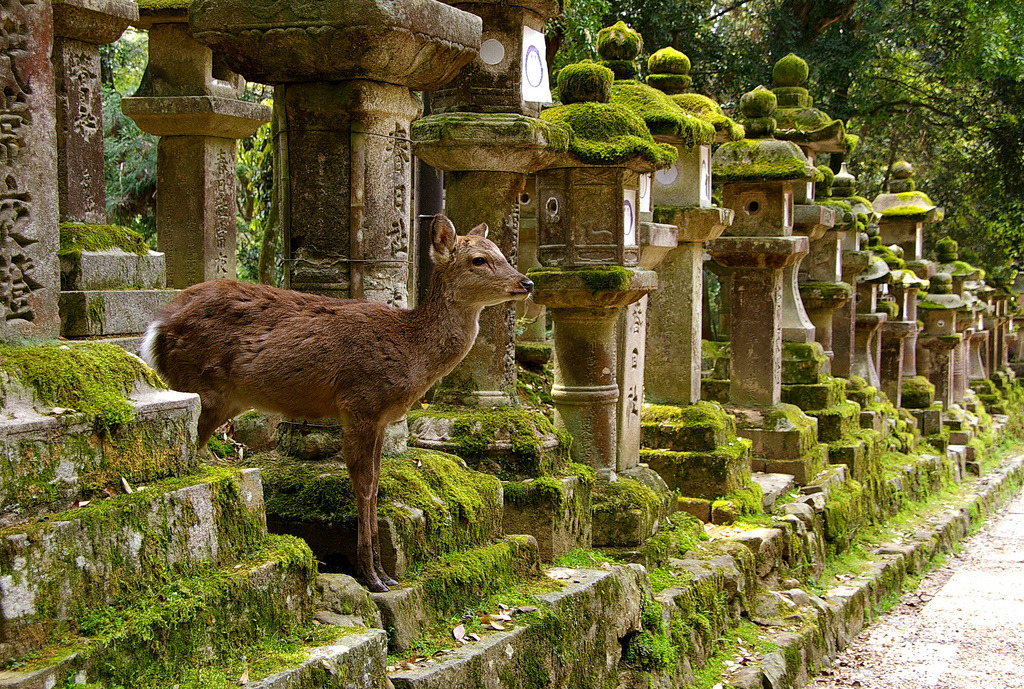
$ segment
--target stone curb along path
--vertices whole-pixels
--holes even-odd
[[[1024,457],[1017,456],[978,481],[975,494],[968,496],[966,504],[944,514],[927,529],[918,531],[910,542],[899,544],[882,544],[873,553],[882,557],[866,575],[854,579],[820,597],[795,591],[789,594],[797,608],[787,619],[794,625],[783,630],[769,630],[770,639],[779,649],[764,655],[759,662],[740,668],[722,682],[723,689],[786,689],[804,686],[823,666],[824,662],[842,650],[873,620],[880,605],[889,596],[899,594],[907,577],[922,574],[937,553],[947,553],[970,532],[972,526],[982,521],[1016,493],[1024,481]]]

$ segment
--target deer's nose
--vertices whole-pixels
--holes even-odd
[[[533,291],[534,287],[534,282],[526,278],[524,278],[520,283],[524,290],[529,293]]]

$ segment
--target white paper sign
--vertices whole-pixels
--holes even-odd
[[[700,163],[700,195],[699,202],[700,206],[706,208],[712,206],[712,186],[711,163],[711,146],[701,146],[700,151],[701,162]]]
[[[637,223],[636,211],[637,195],[637,190],[624,190],[624,207],[623,242],[625,246],[637,246],[637,241],[636,231]]]
[[[528,102],[551,103],[552,99],[549,86],[548,71],[546,61],[546,48],[544,34],[524,25],[523,30],[522,61],[521,76],[523,100]]]
[[[639,212],[644,213],[651,212],[651,174],[641,174],[639,178]]]

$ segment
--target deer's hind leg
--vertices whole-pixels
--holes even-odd
[[[357,507],[357,547],[356,564],[358,572],[365,581],[368,589],[374,592],[385,592],[390,589],[378,572],[379,562],[379,546],[377,542],[377,515],[376,508],[380,469],[380,452],[383,442],[384,426],[370,422],[356,421],[345,426],[345,460],[353,486]],[[395,582],[385,575],[387,581]]]
[[[371,493],[372,500],[371,513],[375,516],[372,520],[372,544],[374,569],[382,583],[389,587],[398,585],[398,581],[389,576],[381,564],[379,533],[379,521],[376,516],[378,512],[378,498],[383,440],[386,430],[386,424],[376,432],[373,456],[373,487]]]
[[[210,438],[219,427],[246,409],[234,403],[217,393],[209,393],[200,391],[201,410],[198,422],[197,441],[200,452],[204,451]]]

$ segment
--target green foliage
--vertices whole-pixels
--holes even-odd
[[[237,151],[238,197],[238,210],[236,254],[238,279],[266,284],[280,285],[283,277],[283,268],[278,207],[273,195],[273,132],[271,123],[265,123],[252,136],[240,141]]]

